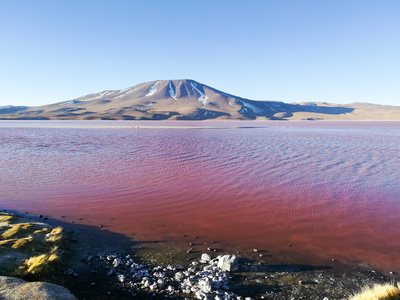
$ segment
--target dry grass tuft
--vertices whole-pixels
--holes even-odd
[[[14,244],[13,244],[11,248],[12,248],[16,249],[21,247],[25,245],[27,243],[32,241],[33,239],[33,237],[32,236],[28,236],[28,237],[16,240]]]
[[[32,226],[30,223],[19,223],[14,225],[9,225],[12,227],[7,230],[0,236],[3,238],[7,238],[11,237],[15,235],[21,231],[21,230],[25,230]]]
[[[50,254],[50,255],[48,259],[49,262],[52,262],[58,260],[60,258],[58,254],[57,255],[58,246],[56,246],[52,248]]]
[[[53,234],[61,234],[63,232],[63,228],[58,226],[59,227],[52,228],[54,229],[50,232]]]
[[[30,258],[24,262],[25,265],[27,269],[26,268],[26,273],[35,273],[40,271],[43,270],[45,265],[46,265],[49,255],[47,254],[43,254],[41,255],[35,256]]]
[[[42,228],[44,229],[34,231],[33,234],[39,234],[49,232],[49,229],[47,228]]]
[[[32,257],[26,260],[20,270],[23,274],[34,274],[42,272],[45,269],[49,266],[49,263],[51,263],[59,259],[59,257],[57,253],[58,247],[53,247],[49,253],[44,254]]]
[[[14,216],[6,215],[0,215],[0,222],[5,222],[9,223],[7,222],[9,221],[14,218],[12,217]]]
[[[6,245],[16,241],[15,239],[9,239],[5,240],[0,240],[0,246]]]
[[[46,235],[46,240],[47,242],[51,242],[53,243],[61,240],[63,235],[63,228],[61,227],[55,227],[50,233]]]
[[[349,298],[349,300],[393,300],[400,299],[400,284],[397,284],[397,288],[394,284],[386,283],[388,284],[375,284],[372,288],[370,287],[366,287],[359,293]]]

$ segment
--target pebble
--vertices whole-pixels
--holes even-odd
[[[68,270],[65,270],[63,274],[66,275],[70,276],[71,275],[75,272],[71,269],[66,269]]]

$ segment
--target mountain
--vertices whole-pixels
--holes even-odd
[[[343,105],[310,102],[304,103],[287,103],[276,101],[254,101],[229,94],[192,80],[161,80],[144,83],[120,90],[107,90],[70,100],[42,106],[30,107],[0,107],[0,119],[102,119],[137,120],[198,120],[215,119],[252,120],[256,119],[285,120],[316,120],[320,119],[329,120],[400,120],[400,107],[392,106],[385,106],[363,103],[358,103]]]

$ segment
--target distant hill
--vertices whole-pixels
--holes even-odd
[[[12,106],[0,107],[0,119],[77,119],[82,120],[101,119],[134,120],[205,120],[211,119],[226,120],[353,120],[400,120],[400,107],[379,105],[364,103],[356,103],[343,105],[331,104],[322,102],[292,103],[287,103],[276,101],[254,101],[229,94],[192,80],[161,80],[144,83],[120,90],[107,90],[73,99],[48,105],[31,107],[19,106]]]

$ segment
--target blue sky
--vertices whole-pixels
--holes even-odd
[[[229,93],[256,100],[278,100],[287,102],[322,101],[337,103],[365,102],[400,105],[400,1],[338,0],[334,1],[202,0],[140,0],[98,1],[70,0],[66,1],[40,0],[0,0],[0,105],[37,105],[53,103],[108,89],[121,89],[148,81],[163,79],[193,79]]]

